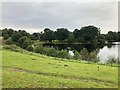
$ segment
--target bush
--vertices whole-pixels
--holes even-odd
[[[10,38],[6,40],[5,43],[6,44],[11,45],[12,43],[12,39]]]
[[[108,60],[107,61],[108,64],[111,64],[112,67],[114,63],[118,64],[117,63],[119,64],[120,60],[119,62],[119,58],[117,59],[114,57],[110,56]]]
[[[58,52],[57,57],[62,58],[68,58],[68,52],[64,50],[62,50]]]
[[[9,38],[9,36],[10,35],[6,34],[4,35],[3,36],[4,41],[5,40]]]
[[[46,54],[49,56],[56,57],[58,52],[55,48],[46,48],[47,50]]]
[[[2,48],[7,49],[17,52],[21,52],[25,51],[21,48],[15,45],[4,45],[5,46]]]
[[[33,51],[33,47],[30,45],[25,49],[28,51]]]
[[[31,40],[26,36],[22,36],[18,41],[20,47],[24,49],[28,47],[31,43]]]
[[[97,59],[97,54],[95,50],[93,53],[92,51],[89,55],[89,59],[94,62],[95,62],[95,63],[99,61],[98,57]]]
[[[77,50],[76,52],[75,50],[74,57],[75,60],[80,59],[80,54]]]
[[[89,53],[86,48],[83,48],[80,53],[81,55],[81,59],[84,60],[88,61],[89,59]]]
[[[45,50],[43,46],[41,45],[39,45],[35,47],[34,52],[42,54],[44,54]]]

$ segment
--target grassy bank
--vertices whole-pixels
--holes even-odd
[[[21,53],[8,50],[2,50],[4,51],[0,51],[3,55],[3,59],[2,63],[3,69],[2,67],[3,73],[3,82],[2,84],[3,88],[21,88],[19,87],[26,88],[24,87],[33,88],[42,88],[40,87],[49,88],[91,88],[117,88],[118,78],[118,68],[109,66],[94,64],[89,64],[82,62],[78,62],[74,61],[70,62],[66,60],[62,60],[57,58],[52,58],[47,56],[37,55],[31,55],[27,53]],[[99,66],[99,70],[98,68]]]

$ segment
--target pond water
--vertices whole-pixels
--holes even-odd
[[[99,57],[100,61],[100,62],[104,63],[110,58],[117,58],[118,56],[118,48],[120,47],[120,43],[116,42],[113,43],[108,45],[97,45],[91,44],[93,45],[89,44],[85,45],[81,44],[49,44],[51,43],[47,44],[48,43],[42,45],[45,46],[53,47],[60,50],[65,49],[63,50],[68,50],[71,55],[73,55],[74,50],[76,50],[80,52],[83,48],[85,48],[90,52],[97,51],[97,56]]]

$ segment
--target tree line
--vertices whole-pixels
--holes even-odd
[[[101,34],[100,31],[101,31],[100,28],[98,28],[94,26],[85,26],[80,29],[76,29],[72,32],[71,32],[66,28],[59,28],[55,30],[57,31],[50,30],[52,29],[46,28],[42,31],[44,32],[34,33],[31,34],[29,33],[24,30],[20,30],[16,31],[12,29],[7,29],[7,28],[0,30],[1,34],[1,35],[4,39],[5,40],[9,39],[8,40],[10,43],[10,41],[16,44],[22,46],[20,47],[25,46],[22,48],[26,48],[28,44],[29,46],[31,42],[31,40],[37,40],[47,42],[65,42],[76,43],[76,42],[84,44],[88,43],[95,44],[103,44],[106,42],[104,41],[111,42],[119,42],[120,40],[120,32],[116,32],[110,31],[106,34]]]

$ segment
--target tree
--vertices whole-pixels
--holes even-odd
[[[77,29],[76,28],[73,32],[75,38],[78,39],[80,36],[80,30]]]
[[[119,39],[118,33],[119,34],[120,33],[109,31],[106,35],[106,40],[109,42],[118,41]]]
[[[100,34],[100,29],[94,26],[84,26],[86,27],[82,27],[79,32],[80,37],[85,39],[86,42],[92,42],[93,40],[97,40],[98,34]]]
[[[69,32],[69,35],[67,41],[70,42],[74,42],[75,40],[74,36],[72,32]]]
[[[3,29],[2,30],[2,36],[6,35],[4,34],[9,34],[7,32],[7,28]]]
[[[23,48],[24,49],[28,47],[30,44],[31,46],[31,40],[26,36],[21,37],[18,41],[19,45],[19,46]]]
[[[49,28],[45,28],[44,31],[44,32],[41,36],[41,38],[42,40],[52,42],[52,40],[55,40],[55,33],[51,30]]]
[[[3,37],[4,41],[5,40],[9,38],[9,35],[8,34],[4,34]]]
[[[41,34],[39,33],[34,33],[31,35],[31,39],[34,40],[40,40]]]
[[[103,34],[98,34],[98,38],[97,36],[98,42],[100,44],[105,44],[106,39],[105,41],[105,35]]]
[[[20,33],[16,31],[15,32],[12,36],[11,35],[12,41],[17,42],[18,42],[18,40],[22,37],[21,33]]]
[[[100,34],[100,29],[94,26],[84,26],[86,27],[82,27],[80,30],[76,29],[73,31],[74,37],[75,37],[77,41],[84,43],[96,43],[97,41],[98,34]]]
[[[69,31],[65,28],[58,28],[56,32],[55,31],[56,37],[57,39],[61,41],[62,41],[68,38],[69,34]]]

